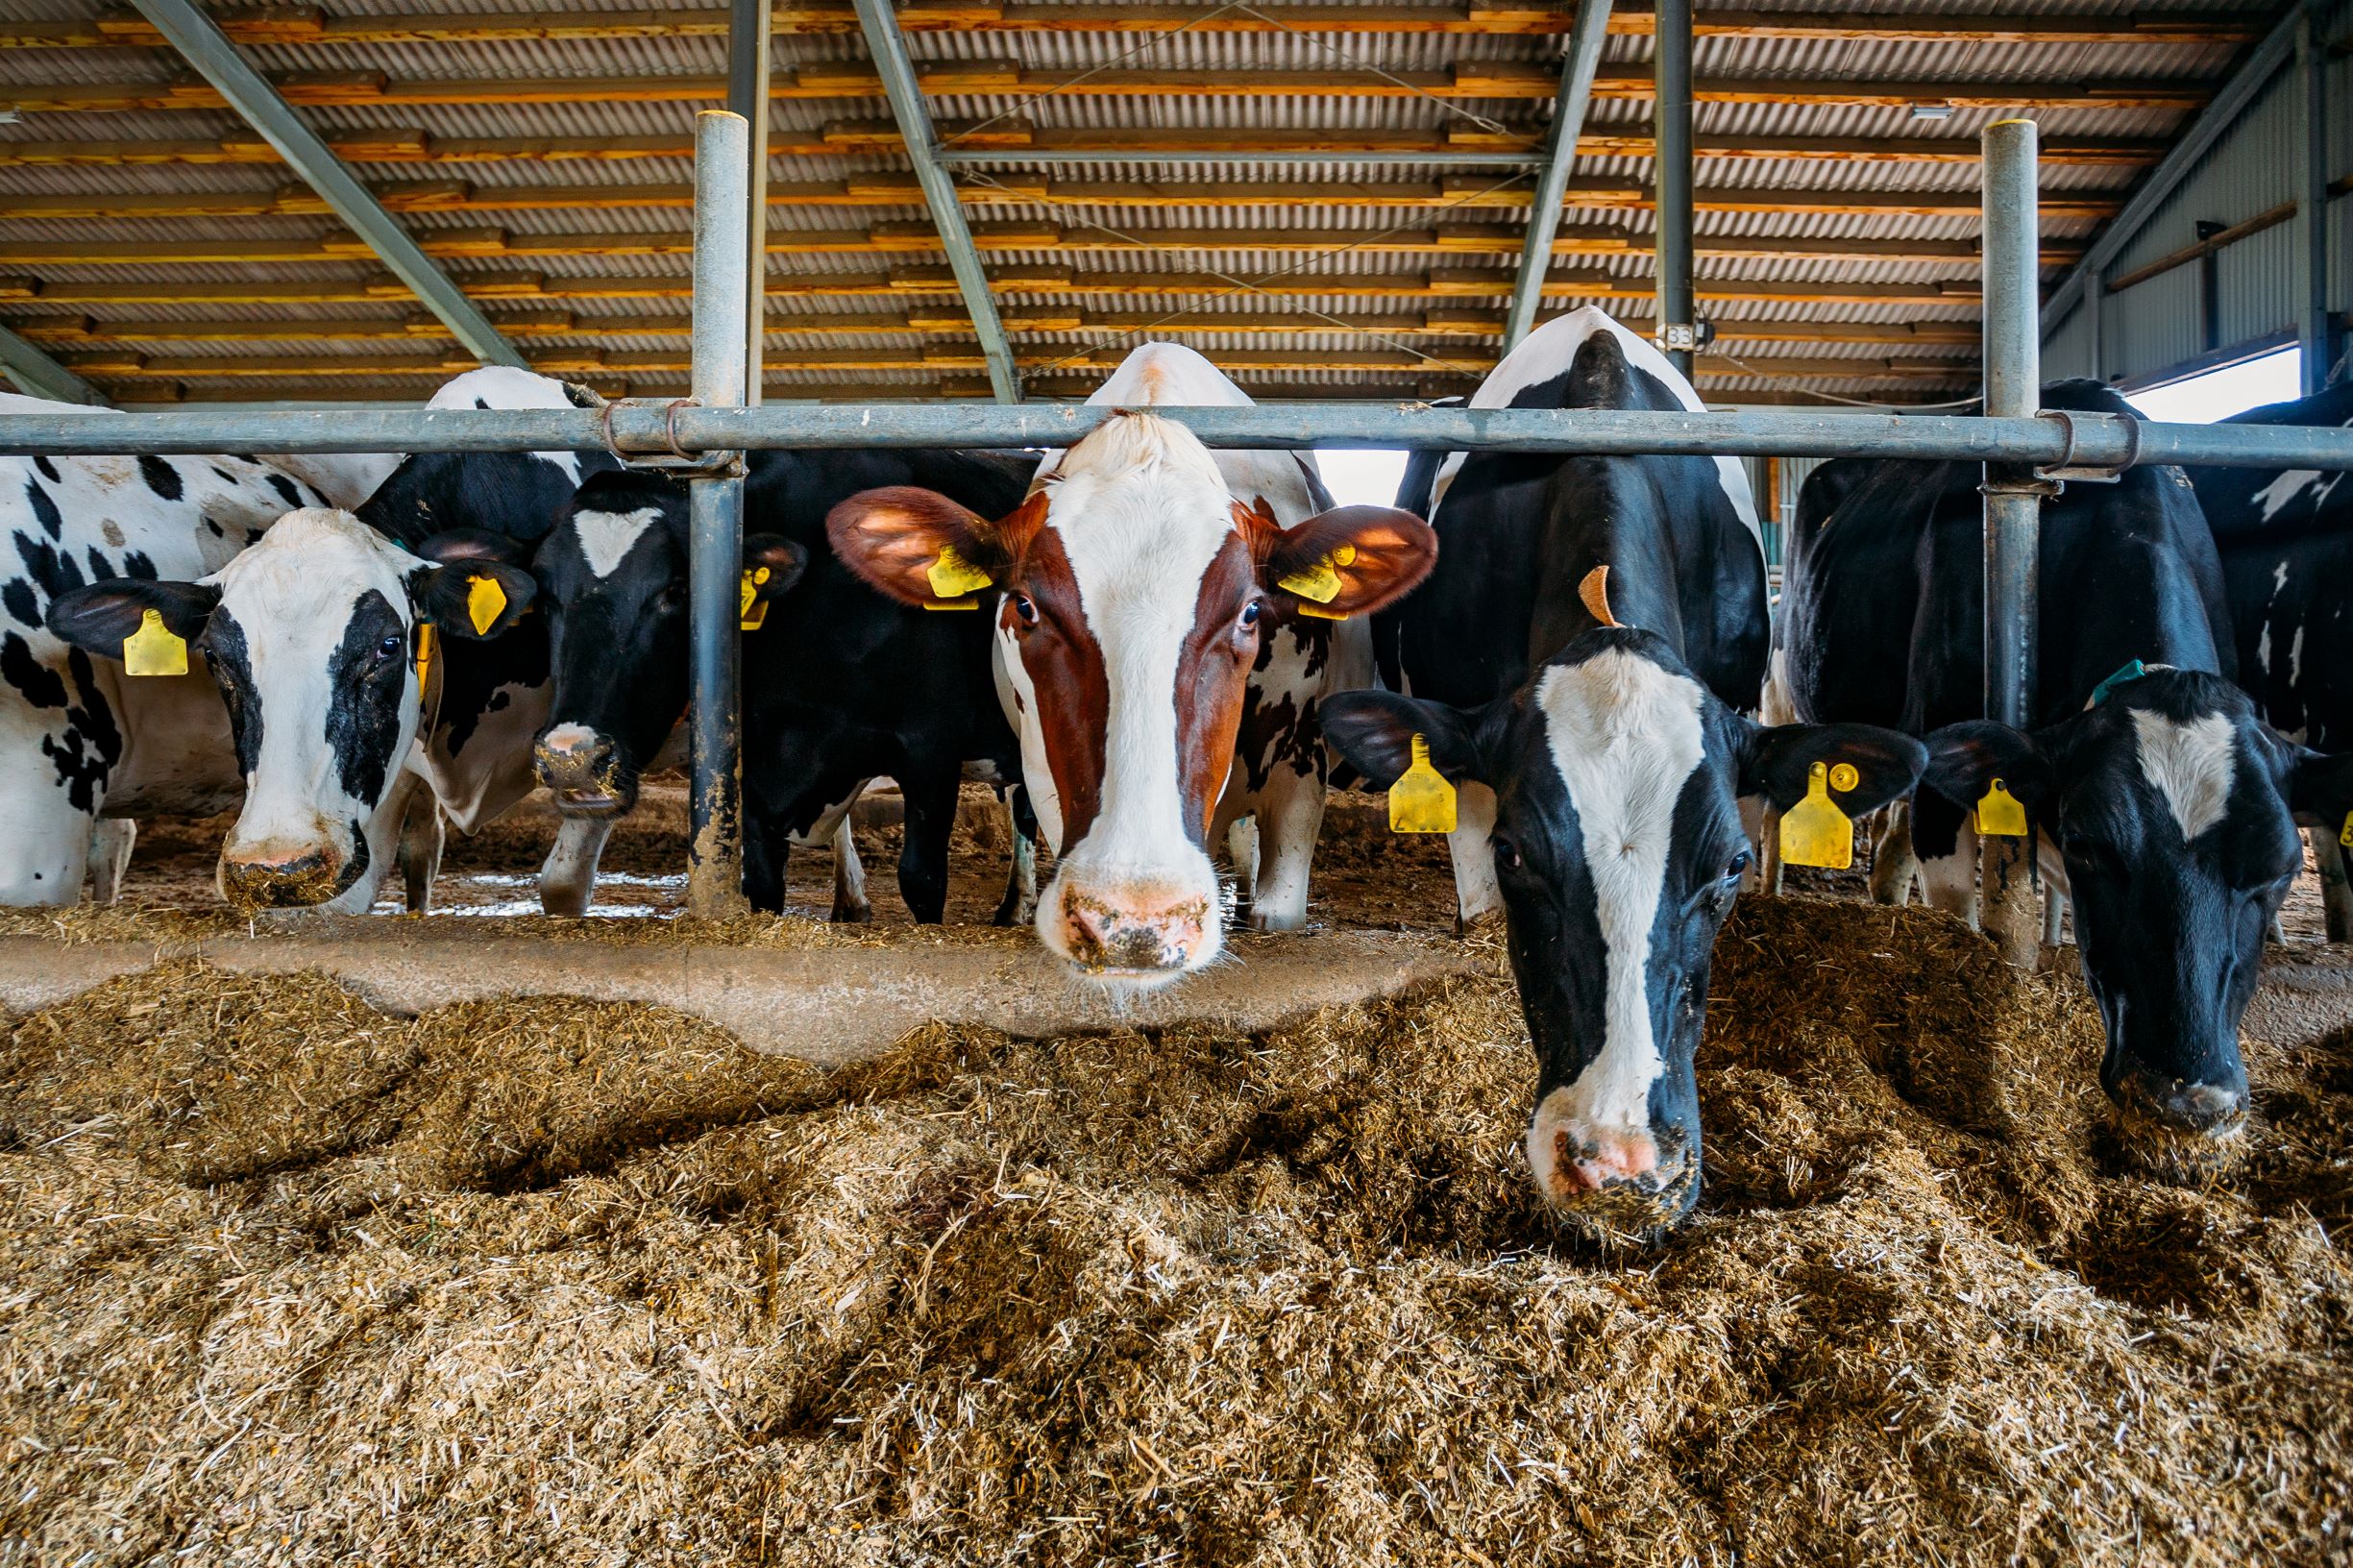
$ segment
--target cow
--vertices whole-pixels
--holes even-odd
[[[864,492],[833,509],[827,531],[842,561],[902,604],[929,603],[944,551],[982,573],[1002,593],[992,618],[1000,692],[1020,741],[1022,771],[1044,837],[1060,857],[1034,921],[1043,944],[1084,975],[1125,992],[1162,986],[1214,960],[1223,947],[1222,892],[1210,853],[1214,825],[1248,802],[1247,763],[1237,789],[1237,744],[1252,706],[1251,681],[1272,638],[1279,657],[1314,647],[1288,630],[1301,619],[1364,616],[1410,590],[1428,572],[1435,542],[1421,519],[1383,506],[1315,510],[1306,466],[1283,453],[1211,453],[1188,429],[1149,411],[1153,405],[1238,404],[1249,400],[1191,350],[1156,342],[1137,349],[1114,377],[1121,410],[1047,463],[1025,500],[991,518],[932,490],[902,486]],[[1293,820],[1261,829],[1269,862],[1291,853]],[[1268,716],[1283,695],[1266,688],[1255,710]],[[1288,692],[1298,723],[1312,685]]]
[[[418,454],[404,460],[356,512],[309,504],[283,511],[243,551],[208,573],[115,576],[52,598],[45,625],[58,640],[119,672],[125,641],[150,614],[201,656],[227,709],[227,778],[243,782],[244,803],[221,853],[220,889],[239,908],[311,906],[364,912],[392,866],[406,869],[411,909],[425,908],[444,816],[470,832],[530,791],[529,741],[546,703],[546,638],[534,628],[512,635],[536,589],[528,571],[510,558],[546,530],[581,472],[615,465],[603,453]],[[569,406],[584,395],[529,374],[496,367],[459,377],[435,396],[432,406]],[[565,865],[570,850],[560,840],[550,865]]]
[[[2241,680],[2267,721],[2294,740],[2326,751],[2353,747],[2353,628],[2343,616],[2353,565],[2353,476],[2335,471],[2191,467],[2186,470],[2219,551]],[[2353,899],[2338,822],[2310,834],[2320,881],[2329,941],[2353,941]],[[2224,424],[2353,426],[2353,383],[2305,398],[2248,410]]]
[[[2025,810],[2046,875],[2073,904],[2080,967],[2106,1026],[2100,1080],[2115,1108],[2123,1148],[2161,1170],[2201,1166],[2225,1154],[2245,1117],[2248,1090],[2236,1030],[2255,983],[2264,930],[2300,866],[2296,821],[2342,821],[2341,761],[2282,740],[2239,688],[2217,549],[2186,475],[2171,467],[2129,468],[2114,484],[2073,484],[2043,505],[2037,686],[2023,731],[1983,719],[1983,575],[1978,465],[1883,461],[1851,487],[1786,569],[1779,678],[1799,717],[1885,723],[1924,739],[1930,759],[1911,807],[1911,843],[1930,903],[1976,919],[1974,807],[1998,778]],[[2139,417],[2102,383],[2062,380],[2044,388],[2044,407]]]
[[[836,848],[836,919],[870,916],[846,816],[869,780],[885,773],[898,781],[906,809],[898,888],[917,920],[937,923],[945,914],[948,845],[962,778],[969,773],[1012,790],[1020,780],[1017,748],[994,698],[987,615],[914,609],[874,593],[836,558],[824,527],[834,504],[875,486],[922,485],[992,512],[1017,505],[1033,464],[983,453],[867,450],[755,453],[748,474],[743,565],[757,625],[743,637],[745,891],[757,910],[782,909],[789,846],[832,841]],[[555,665],[553,706],[536,741],[536,769],[567,819],[600,835],[634,805],[642,773],[674,760],[688,690],[687,502],[684,487],[652,474],[607,475],[583,487],[534,558]],[[1000,919],[1017,913],[1027,870],[1028,812],[1016,793],[1016,871]]]
[[[1703,1020],[1714,936],[1754,862],[1743,800],[1795,804],[1817,771],[1838,770],[1841,804],[1857,812],[1911,789],[1924,760],[1918,743],[1881,728],[1854,725],[1766,727],[1753,721],[1766,648],[1763,559],[1747,486],[1736,469],[1710,458],[1479,453],[1409,472],[1403,505],[1428,495],[1441,551],[1429,582],[1385,620],[1403,691],[1336,696],[1322,706],[1327,734],[1374,787],[1389,787],[1408,768],[1417,737],[1458,796],[1454,848],[1462,914],[1473,919],[1499,907],[1538,1071],[1525,1151],[1540,1197],[1570,1224],[1606,1235],[1655,1235],[1685,1216],[1700,1193],[1702,1127],[1692,1061]],[[1697,395],[1654,347],[1590,307],[1555,319],[1509,354],[1472,398],[1472,406],[1673,410],[1698,407]]]

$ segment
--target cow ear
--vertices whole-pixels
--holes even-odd
[[[2299,824],[2341,833],[2353,817],[2353,753],[2324,753],[2298,747],[2291,760],[2286,792],[2292,816]]]
[[[1393,693],[1368,690],[1338,694],[1322,701],[1315,710],[1325,735],[1374,790],[1386,790],[1411,764],[1413,737],[1425,737],[1433,766],[1451,782],[1488,781],[1477,746],[1480,714],[1435,702],[1418,700]]]
[[[488,529],[461,528],[446,530],[432,535],[411,549],[411,553],[428,560],[445,564],[478,561],[495,561],[516,566],[527,566],[534,550],[534,545]]]
[[[1739,794],[1765,796],[1777,809],[1787,810],[1807,796],[1814,765],[1826,765],[1831,800],[1850,817],[1872,811],[1915,789],[1928,761],[1927,749],[1917,739],[1894,730],[1860,723],[1752,725],[1743,763]]]
[[[1945,726],[1926,737],[1928,763],[1922,781],[1963,809],[1974,807],[1997,779],[2031,813],[2042,813],[2051,802],[2053,773],[2049,758],[2036,737],[1995,722],[1973,721]]]
[[[139,630],[148,610],[158,612],[166,630],[191,643],[201,635],[221,596],[219,588],[208,584],[133,578],[110,578],[61,594],[52,600],[45,614],[47,627],[59,640],[91,654],[121,660],[124,640]]]
[[[976,590],[975,574],[999,582],[1044,513],[1044,495],[1033,497],[1006,520],[993,525],[944,495],[915,486],[894,486],[861,492],[835,506],[827,516],[827,534],[836,555],[861,578],[901,603],[920,605],[961,599]]]
[[[1390,507],[1353,504],[1320,513],[1288,529],[1253,527],[1254,547],[1262,561],[1263,578],[1278,590],[1331,616],[1341,617],[1380,610],[1416,587],[1435,564],[1437,546],[1435,532],[1419,516]]]
[[[536,579],[529,571],[502,561],[461,560],[453,564],[424,569],[409,575],[411,602],[420,618],[435,624],[445,634],[470,640],[489,640],[504,635],[520,622],[537,593]]]
[[[808,552],[802,546],[781,534],[756,533],[744,538],[744,564],[746,571],[756,577],[765,569],[767,576],[754,582],[754,598],[759,600],[772,601],[781,598],[799,580],[806,569]]]

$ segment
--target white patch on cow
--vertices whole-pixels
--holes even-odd
[[[2234,729],[2228,717],[2210,713],[2183,723],[2160,714],[2136,708],[2131,714],[2137,733],[2137,751],[2144,776],[2165,800],[2188,841],[2194,841],[2224,816],[2235,776]]]
[[[585,561],[593,576],[600,579],[611,576],[660,514],[659,507],[649,506],[625,514],[581,510],[573,514],[572,521]]]
[[[2303,649],[2305,628],[2300,622],[2292,632],[2289,653],[2289,681],[2292,688],[2300,685],[2301,657]]]
[[[426,404],[429,409],[489,407],[493,409],[569,408],[575,406],[560,380],[515,367],[486,366],[458,376],[441,387]],[[567,451],[542,451],[530,455],[558,467],[576,487],[580,479],[578,453]]]
[[[1473,408],[1507,408],[1521,392],[1567,373],[1584,343],[1599,331],[1616,336],[1630,365],[1654,377],[1690,412],[1705,412],[1705,404],[1691,385],[1652,342],[1631,332],[1598,306],[1586,306],[1559,316],[1525,337],[1485,378],[1465,404]],[[1723,492],[1762,551],[1761,527],[1746,470],[1737,458],[1719,456],[1715,460]],[[1434,522],[1440,503],[1467,454],[1454,452],[1444,459],[1434,479],[1431,508]]]
[[[2279,511],[2292,503],[2302,491],[2321,478],[2319,471],[2292,469],[2279,472],[2263,487],[2253,493],[2249,500],[2261,508],[2261,521],[2267,525]]]
[[[543,742],[550,749],[560,751],[596,745],[601,739],[599,732],[585,724],[568,722],[551,726],[544,733]]]
[[[1534,689],[1552,756],[1580,820],[1582,848],[1595,894],[1605,970],[1605,1033],[1599,1053],[1575,1081],[1545,1100],[1581,1143],[1619,1142],[1649,1134],[1649,1093],[1662,1067],[1646,985],[1651,940],[1664,887],[1676,806],[1686,781],[1702,762],[1703,692],[1697,683],[1625,649],[1609,649],[1579,664],[1547,668]],[[1552,1158],[1549,1136],[1540,1150],[1532,1137],[1531,1163]],[[1537,1164],[1540,1182],[1550,1175],[1549,1164]]]

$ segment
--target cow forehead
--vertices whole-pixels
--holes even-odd
[[[2194,841],[2225,816],[2236,774],[2236,727],[2229,715],[2214,711],[2182,721],[2146,708],[2136,708],[2129,712],[2134,728],[2135,755],[2143,778],[2168,808],[2187,841]]]
[[[1178,630],[1190,625],[1200,581],[1218,552],[1235,536],[1230,491],[1206,449],[1180,428],[1139,417],[1109,422],[1069,453],[1061,477],[1049,488],[1046,523],[1062,547],[1084,604],[1105,607],[1151,603],[1164,612],[1150,617]]]
[[[257,544],[234,558],[216,576],[223,602],[254,640],[335,643],[355,605],[372,589],[403,611],[407,604],[405,575],[424,563],[346,513],[318,508],[290,512]]]
[[[1625,649],[1607,649],[1579,662],[1546,668],[1536,684],[1532,712],[1540,726],[1543,745],[1581,821],[1588,851],[1657,860],[1663,870],[1664,849],[1682,787],[1705,755],[1704,693],[1697,681]]]
[[[575,510],[567,521],[591,576],[600,579],[612,576],[645,534],[660,521],[662,507],[650,505],[624,512],[611,512],[589,509]]]

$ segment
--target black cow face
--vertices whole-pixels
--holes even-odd
[[[566,815],[616,817],[633,808],[642,773],[661,751],[687,705],[689,678],[687,502],[681,487],[658,477],[619,473],[590,479],[537,551],[534,565],[548,617],[554,687],[550,721],[534,747],[536,772]],[[799,546],[774,535],[752,534],[745,539],[745,568],[754,576],[754,602],[770,606],[797,581],[807,559]]]
[[[1377,692],[1330,698],[1321,710],[1326,733],[1376,786],[1386,787],[1407,766],[1414,734],[1426,736],[1434,767],[1453,781],[1482,781],[1498,796],[1494,849],[1508,922],[1511,958],[1540,1072],[1527,1155],[1539,1190],[1552,1206],[1616,1234],[1654,1234],[1688,1213],[1700,1187],[1701,1126],[1692,1065],[1704,1015],[1712,943],[1753,855],[1736,809],[1740,796],[1760,794],[1785,809],[1804,797],[1813,763],[1853,765],[1855,783],[1833,796],[1852,816],[1910,791],[1925,759],[1918,741],[1864,725],[1760,726],[1726,708],[1654,634],[1612,628],[1579,636],[1512,695],[1469,711]]]
[[[2030,735],[1992,723],[1960,723],[1931,734],[1927,783],[1957,804],[1973,805],[1998,775],[2026,807],[2038,834],[2062,851],[2084,976],[2100,1007],[2107,1037],[2101,1078],[2127,1132],[2161,1161],[2194,1156],[2179,1140],[2226,1139],[2243,1124],[2248,1090],[2237,1041],[2240,1019],[2256,985],[2265,930],[2302,864],[2297,820],[2338,830],[2353,803],[2353,755],[2329,757],[2289,744],[2256,719],[2250,699],[2219,675],[2162,670],[2117,687],[2100,704]]]

